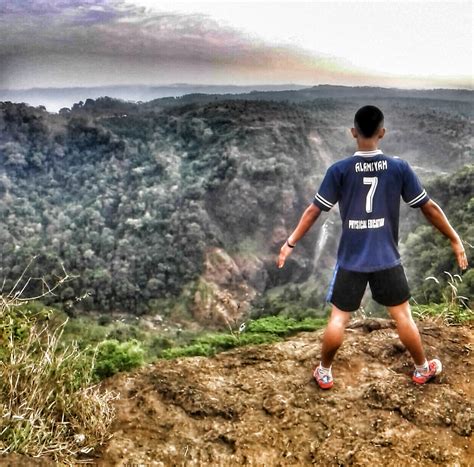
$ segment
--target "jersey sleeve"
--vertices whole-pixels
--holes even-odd
[[[338,174],[337,168],[334,166],[329,167],[321,184],[320,187],[314,197],[313,202],[314,204],[324,211],[328,211],[338,202],[340,194],[340,180]]]
[[[403,174],[403,181],[402,190],[401,194],[403,199],[410,207],[417,208],[422,206],[430,199],[426,191],[423,187],[420,181],[415,173],[409,164],[405,162],[405,166]]]

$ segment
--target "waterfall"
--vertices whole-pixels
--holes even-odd
[[[329,237],[330,225],[335,223],[329,218],[325,220],[322,226],[317,239],[314,256],[313,263],[313,273],[318,267],[321,268],[321,265],[318,264],[326,245],[327,241]]]

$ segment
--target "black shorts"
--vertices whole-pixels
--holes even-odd
[[[350,312],[355,311],[359,308],[368,282],[369,283],[373,299],[384,306],[395,306],[405,302],[411,297],[405,273],[401,264],[391,268],[372,272],[359,272],[347,270],[337,266],[328,292],[327,301],[331,303],[341,310]]]

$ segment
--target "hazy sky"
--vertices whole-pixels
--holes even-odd
[[[472,87],[472,7],[470,1],[432,2],[395,1],[229,2],[160,2],[148,0],[0,0],[0,88],[59,87],[125,84],[169,84],[173,83],[212,84],[270,84],[293,83],[312,85],[324,83],[408,87]]]

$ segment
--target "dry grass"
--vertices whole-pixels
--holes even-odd
[[[61,339],[65,322],[51,330],[48,322],[35,315],[24,313],[20,307],[26,302],[17,293],[0,295],[1,350],[0,369],[0,453],[14,452],[30,456],[47,456],[56,461],[75,462],[84,457],[108,437],[108,429],[114,417],[114,410],[111,402],[116,396],[113,392],[103,390],[92,384],[94,359],[79,350],[76,344],[65,346]]]

